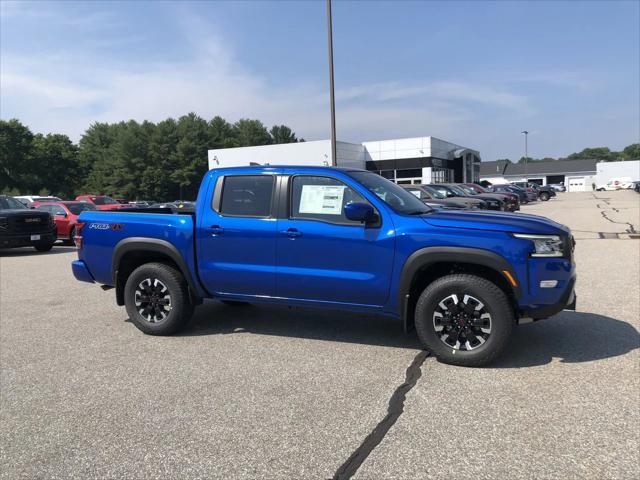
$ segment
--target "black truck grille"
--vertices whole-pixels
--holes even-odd
[[[42,232],[50,230],[49,219],[47,216],[39,215],[30,216],[10,217],[9,220],[10,221],[9,225],[8,232],[17,234],[22,233],[33,233]]]

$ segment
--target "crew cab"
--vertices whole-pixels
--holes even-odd
[[[37,250],[43,252],[51,250],[56,240],[56,227],[49,213],[36,211],[29,209],[21,202],[10,196],[0,194],[0,249],[32,246]]]
[[[506,346],[514,325],[544,318],[575,305],[574,285],[576,280],[572,235],[568,228],[540,216],[468,210],[450,211],[429,208],[410,192],[372,172],[348,168],[289,166],[254,166],[211,170],[203,177],[194,212],[160,213],[163,209],[122,212],[82,212],[77,227],[78,259],[71,263],[76,279],[115,288],[116,303],[124,305],[133,324],[148,335],[170,335],[185,327],[195,307],[205,299],[216,299],[232,304],[241,302],[327,308],[385,315],[398,320],[407,332],[415,328],[422,345],[442,361],[463,366],[481,366],[495,359]]]
[[[106,210],[104,211],[117,210],[123,208],[129,208],[132,206],[127,204],[122,204],[116,200],[108,196],[102,195],[95,196],[93,195],[78,195],[75,200],[78,201],[88,203],[95,206],[99,210]]]

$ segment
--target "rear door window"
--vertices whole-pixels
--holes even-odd
[[[271,216],[274,185],[274,175],[230,175],[224,177],[219,211],[222,215],[233,216],[256,217],[267,217]]]

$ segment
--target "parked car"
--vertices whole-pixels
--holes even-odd
[[[132,201],[128,202],[128,206],[132,207],[143,208],[149,207],[157,202],[150,200],[139,200],[137,201]]]
[[[78,195],[75,200],[78,201],[92,204],[99,210],[106,211],[115,210],[123,208],[130,207],[129,205],[122,204],[116,200],[108,196],[100,195],[96,196],[90,195]]]
[[[471,209],[487,209],[488,207],[486,202],[480,199],[469,197],[471,196],[460,196],[456,194],[450,189],[440,184],[429,184],[424,186],[435,192],[440,196],[439,198],[458,203],[462,206]]]
[[[490,212],[432,210],[403,188],[373,172],[343,168],[319,167],[257,167],[214,169],[204,175],[194,212],[165,214],[145,212],[82,212],[78,227],[78,259],[71,263],[76,279],[115,288],[116,302],[125,306],[131,322],[143,332],[153,335],[171,335],[182,329],[191,317],[195,306],[207,298],[231,302],[249,302],[321,307],[386,315],[399,320],[407,331],[415,327],[422,345],[442,361],[465,366],[482,366],[494,360],[508,343],[514,325],[548,317],[564,309],[575,309],[575,268],[571,230],[543,217]]]
[[[488,202],[498,202],[497,205],[494,203],[492,203],[490,209],[494,210],[511,211],[511,201],[506,196],[502,194],[492,193],[480,193],[475,189],[463,183],[455,184],[456,188],[463,190],[467,195],[478,198],[482,199]]]
[[[470,189],[469,192],[460,186],[462,185],[449,183],[447,184],[438,184],[443,188],[447,189],[457,197],[462,198],[471,198],[483,201],[485,204],[485,208],[491,210],[505,210],[505,204],[504,200],[499,198],[500,197],[485,196],[478,194]]]
[[[501,193],[505,192],[517,194],[521,204],[525,204],[529,203],[529,197],[526,191],[510,184],[501,184],[497,185],[493,185],[485,189],[491,193]]]
[[[32,246],[37,250],[42,252],[51,250],[56,240],[56,228],[51,216],[47,213],[29,209],[21,202],[10,196],[0,194],[0,248],[14,248]]]
[[[565,192],[566,190],[566,188],[563,183],[558,183],[556,184],[548,184],[549,188],[550,187],[557,192]]]
[[[513,184],[528,191],[530,189],[534,191],[538,194],[538,199],[542,201],[547,201],[551,198],[556,196],[555,190],[549,186],[540,185],[536,183],[530,182],[514,182]]]
[[[423,185],[399,185],[418,198],[426,205],[432,208],[442,208],[465,209],[470,208],[465,203],[453,201],[455,199],[447,200],[445,196]]]
[[[76,226],[79,215],[84,211],[94,211],[98,209],[92,204],[86,202],[74,201],[42,202],[38,201],[32,204],[34,209],[47,212],[53,217],[56,227],[58,239],[62,239],[71,244],[75,244]]]
[[[36,196],[29,195],[25,196],[18,196],[12,197],[19,201],[29,208],[30,204],[36,201],[60,201],[59,197],[47,196]]]
[[[514,193],[509,192],[491,193],[481,186],[477,184],[473,183],[465,183],[461,185],[476,192],[476,193],[484,195],[496,195],[500,198],[504,200],[507,211],[516,211],[520,209],[520,201],[518,195]]]

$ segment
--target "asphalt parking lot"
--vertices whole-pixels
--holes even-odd
[[[517,478],[638,478],[640,403],[639,325],[640,321],[640,240],[633,234],[640,229],[640,196],[630,191],[562,194],[548,202],[524,206],[521,212],[543,215],[572,227],[576,240],[578,310],[517,328],[505,356],[489,368],[468,369],[443,365],[419,351],[416,336],[404,336],[401,327],[386,319],[353,314],[259,306],[230,307],[213,301],[200,307],[188,329],[179,336],[165,338],[142,335],[128,320],[124,309],[115,305],[114,292],[73,280],[69,265],[76,253],[69,247],[56,247],[48,254],[26,249],[2,252],[0,260],[0,477],[5,478],[332,478]]]

